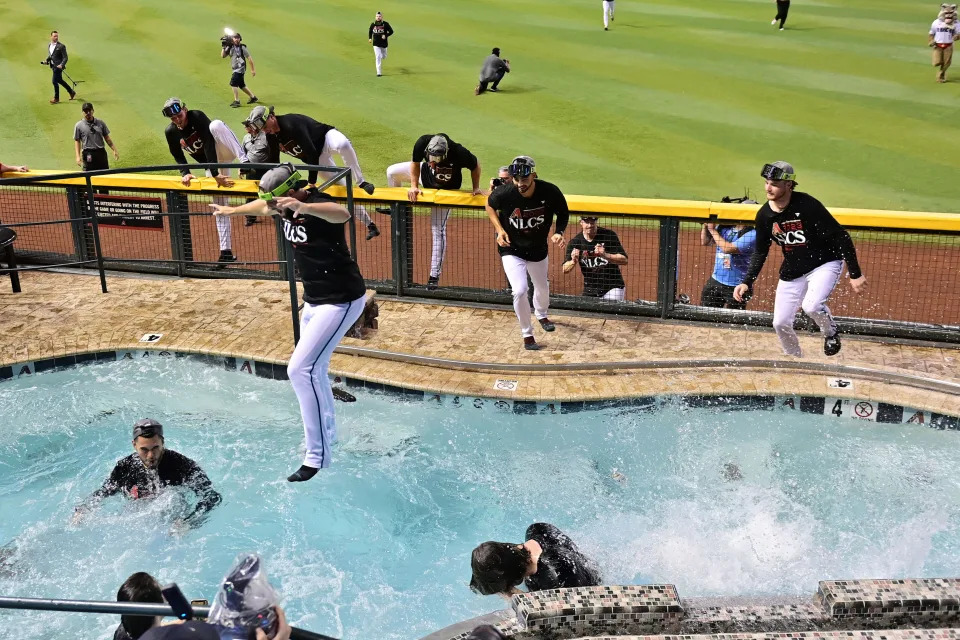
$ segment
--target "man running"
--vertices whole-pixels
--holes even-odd
[[[79,522],[83,516],[97,506],[104,498],[121,493],[132,499],[142,499],[156,496],[163,488],[170,486],[185,486],[197,496],[197,504],[181,521],[187,525],[198,525],[222,499],[202,469],[191,459],[171,449],[166,449],[162,425],[154,419],[144,418],[134,423],[132,441],[134,453],[118,461],[109,477],[97,491],[75,509],[74,522]]]
[[[241,90],[249,96],[248,104],[257,103],[258,99],[247,86],[245,82],[245,73],[248,62],[253,77],[257,77],[254,62],[246,46],[242,42],[240,33],[234,33],[231,37],[229,44],[222,46],[221,58],[230,57],[232,73],[229,84],[232,90],[234,99],[230,106],[238,109],[241,105],[239,98],[239,91]]]
[[[558,187],[537,177],[534,160],[528,156],[517,156],[508,167],[513,181],[496,189],[488,198],[486,208],[488,216],[496,231],[496,242],[511,288],[515,312],[519,321],[525,350],[536,350],[540,348],[534,337],[528,293],[528,274],[533,283],[533,303],[536,316],[544,331],[553,332],[556,326],[547,317],[549,303],[548,262],[548,240],[561,249],[565,246],[563,235],[568,223],[569,213],[565,198]],[[550,237],[550,228],[556,219],[554,233]]]
[[[301,114],[276,115],[273,107],[258,106],[253,109],[245,122],[250,124],[257,131],[262,130],[276,137],[281,151],[298,159],[305,163],[323,166],[336,166],[333,159],[334,154],[338,155],[342,163],[351,169],[354,184],[370,195],[374,194],[375,186],[365,180],[359,165],[357,155],[349,139],[334,127]],[[368,228],[366,240],[371,240],[381,234],[362,204],[354,203],[358,219]],[[309,184],[316,185],[317,171],[309,171]],[[345,180],[341,180],[340,184],[345,184]]]
[[[609,23],[614,21],[615,0],[602,0],[603,10],[603,22],[605,31],[609,31]]]
[[[411,161],[390,165],[387,170],[388,186],[399,187],[405,182],[409,183],[408,200],[415,204],[422,193],[420,186],[433,189],[457,190],[462,186],[462,169],[470,169],[472,182],[472,195],[480,195],[481,166],[476,156],[465,147],[453,141],[444,133],[422,135],[414,144]],[[431,211],[432,252],[427,289],[434,290],[438,288],[446,249],[446,225],[451,212],[451,208],[432,206]]]
[[[387,57],[388,37],[395,33],[389,23],[383,20],[382,13],[378,11],[375,16],[375,20],[370,26],[368,32],[368,41],[373,45],[377,77],[382,77],[382,61]]]
[[[767,201],[758,212],[755,220],[756,242],[755,252],[743,281],[734,288],[733,297],[738,302],[743,302],[760,272],[767,257],[772,240],[782,247],[784,259],[780,269],[780,278],[775,297],[773,324],[785,354],[801,357],[802,351],[792,323],[799,307],[819,326],[824,338],[824,353],[829,356],[837,354],[841,348],[837,326],[825,302],[840,279],[845,260],[849,272],[850,284],[856,294],[865,291],[866,279],[861,273],[852,239],[848,233],[819,201],[804,192],[796,192],[796,174],[791,164],[780,161],[764,165],[760,175],[765,179]]]
[[[203,111],[188,110],[185,103],[178,98],[172,97],[166,101],[161,113],[172,122],[166,127],[165,134],[170,153],[178,164],[187,165],[184,150],[198,163],[220,163],[247,162],[246,157],[240,144],[232,130],[220,120],[210,120]],[[220,251],[218,262],[227,263],[237,261],[232,252],[232,227],[229,218],[216,217]],[[218,186],[228,188],[233,186],[229,169],[207,169],[206,176],[214,178]],[[181,170],[183,184],[188,185],[195,178],[187,167]]]
[[[259,182],[260,199],[237,207],[211,205],[217,215],[281,215],[285,236],[293,247],[297,268],[302,278],[304,307],[301,317],[301,336],[289,362],[287,373],[299,401],[306,439],[306,456],[301,467],[287,478],[290,482],[308,481],[321,469],[331,465],[331,446],[336,437],[334,398],[328,375],[330,359],[336,346],[361,315],[365,304],[366,287],[358,266],[351,256],[345,239],[344,226],[351,214],[327,195],[314,188],[304,189],[308,182],[288,163],[267,172]]]
[[[790,0],[776,0],[777,13],[775,17],[771,22],[772,25],[776,25],[779,20],[779,30],[783,32],[785,23],[786,22],[790,7]]]

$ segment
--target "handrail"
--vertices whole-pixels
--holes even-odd
[[[570,211],[585,213],[612,213],[636,216],[652,216],[703,221],[719,218],[724,220],[753,221],[759,205],[750,205],[704,201],[576,195],[566,195]],[[41,182],[47,184],[83,185],[88,175],[95,186],[162,190],[235,192],[240,193],[257,193],[256,181],[235,179],[235,185],[229,189],[220,188],[212,178],[200,177],[188,187],[175,176],[153,176],[131,173],[129,169],[110,169],[68,173],[44,170],[37,170],[23,173],[9,172],[0,175],[0,184],[27,184],[24,180],[42,178]],[[841,208],[830,207],[831,213],[844,226],[904,230],[960,233],[960,214],[952,213]],[[486,204],[486,196],[473,196],[470,192],[424,189],[418,203],[481,208]],[[250,163],[216,164],[198,163],[187,165],[160,165],[137,168],[143,171],[178,171],[184,168],[203,169],[215,167],[259,169],[276,167],[276,164]],[[354,200],[407,201],[407,189],[394,187],[377,187],[374,196],[354,189]],[[335,197],[346,197],[346,188],[334,184],[326,192]],[[333,167],[321,167],[325,171],[341,170]],[[295,165],[302,169],[312,165]]]
[[[26,598],[0,596],[0,609],[34,610],[129,615],[177,617],[171,606],[164,604],[56,599]],[[291,640],[337,640],[332,637],[302,629],[297,627],[292,627]],[[199,617],[206,617],[210,610],[210,606],[193,606],[194,613]]]

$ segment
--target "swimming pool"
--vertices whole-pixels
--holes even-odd
[[[960,553],[960,433],[915,425],[887,425],[781,411],[723,412],[668,403],[658,410],[616,409],[566,414],[519,415],[410,402],[360,390],[357,404],[337,404],[341,433],[332,469],[298,487],[283,480],[300,462],[302,433],[295,398],[287,383],[241,375],[185,359],[152,358],[26,376],[0,383],[0,544],[13,542],[15,575],[0,575],[0,594],[19,596],[112,599],[125,576],[141,569],[180,585],[189,597],[210,597],[237,552],[259,550],[294,625],[351,640],[417,638],[451,623],[505,606],[501,599],[477,597],[468,590],[470,549],[487,539],[520,541],[528,523],[547,520],[567,531],[601,565],[608,583],[674,582],[683,595],[810,594],[821,578],[935,576],[955,575]],[[169,446],[199,461],[225,499],[202,528],[174,537],[168,528],[184,505],[174,492],[143,504],[113,499],[77,528],[67,525],[73,507],[100,484],[118,458],[129,453],[130,424],[147,415],[164,423]],[[110,637],[118,618],[75,614],[17,613],[26,637]]]

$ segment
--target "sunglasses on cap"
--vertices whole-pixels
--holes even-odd
[[[299,171],[294,171],[285,181],[270,191],[259,193],[259,198],[263,200],[270,201],[283,196],[292,189],[295,188],[298,183],[303,181],[302,177]]]
[[[598,217],[585,216],[581,216],[580,220],[586,222],[590,223],[594,223],[598,221]]]
[[[509,166],[509,172],[512,177],[527,177],[531,175],[534,169],[529,165],[524,163],[515,163]]]
[[[177,115],[183,111],[183,105],[180,103],[173,103],[173,104],[163,107],[162,112],[163,116],[168,117],[168,118]]]
[[[796,177],[796,173],[790,173],[780,167],[770,164],[765,164],[761,171],[761,176],[765,179],[777,181],[782,180],[788,180],[793,181]]]

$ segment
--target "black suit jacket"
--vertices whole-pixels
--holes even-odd
[[[65,69],[68,60],[68,56],[66,46],[61,42],[57,42],[55,46],[52,54],[48,55],[47,62],[53,67],[62,65]]]

